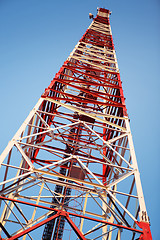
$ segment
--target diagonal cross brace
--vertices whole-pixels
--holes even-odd
[[[57,217],[64,216],[68,222],[69,224],[75,232],[79,238],[81,240],[86,240],[86,239],[78,228],[75,224],[71,219],[72,218],[70,218],[68,213],[64,211],[56,211],[58,212],[54,215],[40,222],[29,228],[24,230],[17,234],[13,236],[10,236],[8,233],[8,240],[15,240],[29,233],[45,224],[50,221],[57,218]]]

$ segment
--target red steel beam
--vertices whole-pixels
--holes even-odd
[[[66,214],[77,217],[86,219],[87,220],[95,221],[101,223],[105,223],[103,224],[114,226],[118,228],[124,229],[135,232],[143,234],[143,232],[144,231],[133,228],[124,226],[119,224],[115,224],[107,221],[106,220],[102,220],[95,218],[93,218],[82,215],[69,212],[62,211],[60,212],[64,214],[68,213]],[[46,210],[50,210],[54,211],[59,212],[59,210],[55,208],[52,208],[36,204],[30,203],[23,201],[15,199],[8,198],[6,197],[0,196],[0,199],[6,200],[14,202],[18,202],[19,203],[24,204],[35,207],[40,208],[42,208]],[[144,229],[144,225],[138,222],[136,222],[139,227]],[[46,223],[44,222],[44,223],[40,225],[40,226]],[[58,214],[57,216],[59,216]],[[50,220],[52,220],[51,218]],[[43,220],[45,221],[47,220]]]
[[[82,234],[78,228],[74,223],[69,216],[70,215],[65,212],[65,216],[68,222],[75,232],[80,239],[81,240],[86,240],[86,239],[83,234]]]
[[[59,212],[56,213],[56,214],[42,221],[37,224],[36,224],[33,226],[15,235],[7,239],[9,240],[13,240],[18,239],[18,238],[23,236],[36,229],[40,227],[50,221],[58,217],[59,216]]]
[[[141,228],[143,229],[143,235],[142,233],[139,239],[142,240],[152,240],[152,237],[149,223],[147,222],[137,222],[137,225]]]

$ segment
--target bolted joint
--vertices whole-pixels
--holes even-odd
[[[137,222],[138,225],[141,229],[142,227],[143,233],[143,235],[142,233],[139,239],[142,240],[152,240],[151,231],[150,230],[150,226],[149,222],[145,222],[141,221],[143,222]]]
[[[141,221],[144,222],[149,222],[149,219],[146,211],[142,211],[141,213],[140,211],[140,216],[139,216]]]

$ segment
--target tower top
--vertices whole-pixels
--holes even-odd
[[[98,12],[97,15],[103,17],[109,17],[109,16],[111,13],[111,11],[107,9],[103,8],[97,8]]]

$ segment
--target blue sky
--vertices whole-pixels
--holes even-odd
[[[62,0],[57,1],[49,0],[0,0],[0,94],[0,104],[1,108],[0,127],[0,153],[4,149],[8,142],[13,136],[36,103],[43,92],[68,56],[91,22],[88,16],[89,12],[96,14],[96,7],[104,7],[110,9],[112,12],[110,19],[115,47],[122,80],[128,113],[131,120],[131,126],[142,184],[149,217],[150,217],[152,234],[155,240],[160,236],[160,229],[158,228],[160,211],[159,206],[160,191],[159,190],[160,176],[159,171],[160,167],[159,148],[160,150],[159,138],[160,134],[159,127],[159,121],[160,115],[159,106],[160,100],[159,96],[160,82],[158,78],[160,65],[159,63],[160,45],[160,0],[152,0],[130,1],[124,0],[120,1],[116,0],[83,0],[79,1],[71,0],[66,1]]]

